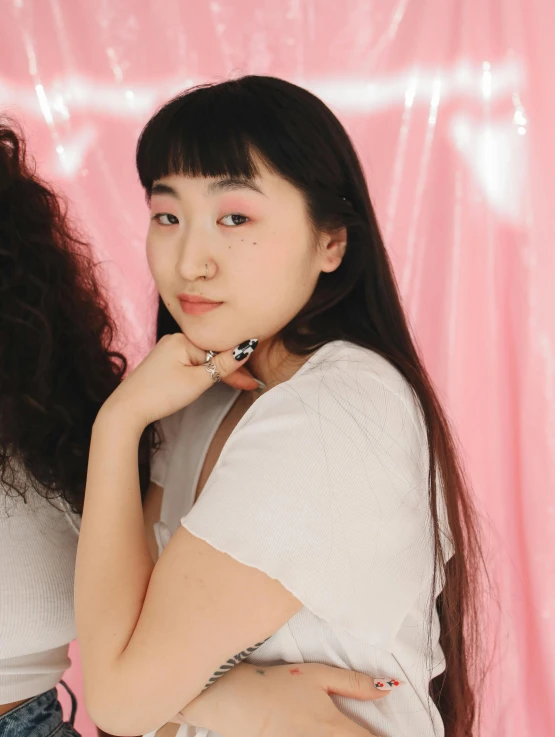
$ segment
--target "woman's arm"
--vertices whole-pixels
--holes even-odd
[[[101,412],[93,429],[85,506],[79,544],[76,574],[76,616],[83,667],[86,701],[93,720],[105,731],[125,736],[148,732],[170,720],[184,704],[190,703],[229,658],[273,634],[301,608],[301,603],[278,582],[256,569],[240,563],[181,528],[175,534],[155,567],[145,536],[137,473],[137,446],[143,428],[118,411]],[[152,683],[157,683],[156,699],[152,697]]]
[[[267,737],[320,737],[324,734],[340,734],[345,737],[368,737],[370,733],[349,719],[336,708],[330,694],[362,700],[376,700],[388,694],[393,686],[386,691],[378,689],[373,678],[363,674],[319,664],[294,664],[266,667],[243,663],[236,667],[182,710],[183,722],[231,737],[256,737],[262,733]]]
[[[356,737],[369,734],[341,713],[330,698],[331,694],[363,700],[374,700],[386,696],[399,682],[389,679],[392,685],[388,688],[387,679],[376,687],[376,680],[364,674],[323,665],[295,664],[288,666],[268,666],[260,667],[241,662],[181,710],[177,720],[158,730],[155,737],[174,737],[179,724],[184,722],[199,728],[205,728],[227,736],[258,737],[260,724],[266,724],[266,737],[293,737],[297,734],[307,737],[320,737],[335,726],[341,726],[344,737]],[[153,526],[160,518],[163,488],[151,482],[143,506],[147,543],[155,561],[158,555]]]

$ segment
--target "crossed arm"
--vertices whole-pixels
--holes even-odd
[[[146,538],[138,484],[137,465],[138,437],[114,418],[100,418],[95,425],[91,446],[86,500],[79,544],[76,577],[76,617],[83,668],[85,699],[92,717],[102,730],[119,735],[135,735],[152,731],[169,721],[198,696],[229,658],[263,641],[282,627],[303,605],[277,581],[258,570],[242,564],[180,527],[155,565]]]
[[[243,663],[233,669],[213,687],[206,690],[181,709],[179,716],[157,730],[156,737],[175,737],[178,727],[176,722],[181,721],[221,733],[256,735],[265,730],[270,737],[282,737],[287,734],[314,737],[333,731],[349,737],[372,737],[369,733],[339,712],[328,694],[333,693],[360,699],[374,699],[382,697],[388,693],[374,686],[374,679],[357,673],[321,665],[283,666],[257,667]],[[143,506],[146,541],[154,562],[159,557],[153,529],[154,525],[160,518],[163,489],[152,483]],[[105,733],[99,731],[99,737],[111,737]],[[393,679],[392,684],[399,685]]]
[[[163,492],[163,488],[152,481],[144,499],[143,511],[145,526],[145,534],[148,547],[154,562],[158,559],[158,548],[154,533],[154,524],[160,520]],[[245,659],[253,652],[264,643],[260,642],[249,647],[226,660],[210,678],[203,691],[211,685],[216,680]]]
[[[210,723],[217,706],[221,706],[221,698],[207,698],[203,695],[203,698],[197,697],[194,701],[183,707],[173,721],[166,724],[156,732],[156,737],[174,737],[177,730],[177,724],[183,721],[187,722],[191,719],[199,719],[206,724]],[[146,542],[154,563],[158,558],[158,548],[154,532],[154,524],[160,520],[163,494],[163,487],[151,482],[144,501],[143,508]],[[236,655],[220,667],[209,680],[202,693],[216,680],[227,673],[230,669],[241,662],[262,643],[259,643],[243,652]],[[98,728],[98,737],[115,737],[105,732]],[[260,674],[265,674],[265,670],[259,670]]]

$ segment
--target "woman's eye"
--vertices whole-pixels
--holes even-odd
[[[172,214],[166,213],[155,214],[152,219],[157,221],[161,225],[165,226],[178,224],[178,218]]]
[[[235,214],[230,214],[223,217],[220,222],[225,225],[233,227],[241,225],[248,221],[247,217],[243,215],[234,213]]]

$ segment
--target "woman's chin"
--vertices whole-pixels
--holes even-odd
[[[188,321],[180,326],[183,333],[189,341],[199,348],[205,351],[209,351],[222,352],[233,348],[245,339],[236,331],[218,329],[214,326],[205,326],[198,324],[192,324]]]
[[[247,340],[257,338],[260,344],[276,333],[261,328],[261,320],[252,320],[248,323],[239,316],[225,316],[226,319],[216,319],[216,314],[199,317],[180,316],[179,325],[184,335],[196,346],[202,350],[220,352],[230,350]]]

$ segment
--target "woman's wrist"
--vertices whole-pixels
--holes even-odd
[[[117,435],[122,432],[128,437],[136,436],[138,441],[148,423],[138,416],[133,410],[119,402],[108,399],[102,406],[98,413],[93,426],[93,435],[100,433],[102,434],[109,433]]]
[[[223,677],[217,680],[179,712],[179,723],[184,723],[188,725],[221,733],[222,728],[232,720],[231,708],[238,707],[237,701],[234,697],[234,683],[243,683],[243,679],[250,677],[256,669],[254,665],[244,662],[237,665]]]

